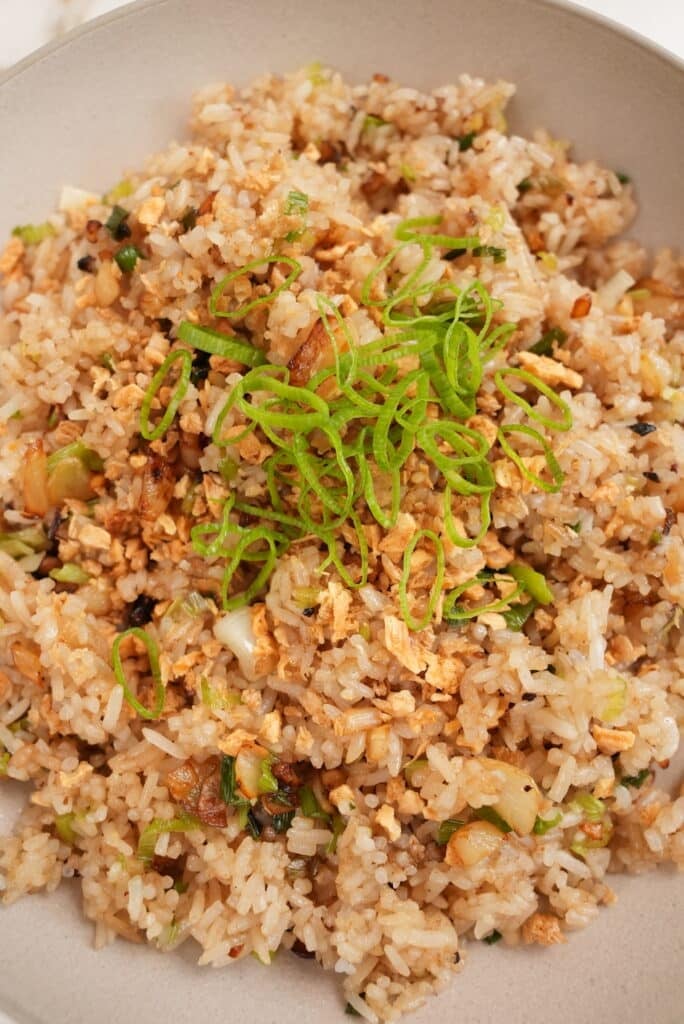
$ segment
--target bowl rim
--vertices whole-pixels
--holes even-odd
[[[77,38],[83,38],[115,22],[129,18],[136,12],[164,6],[170,0],[131,0],[122,6],[94,18],[36,49],[0,74],[0,91],[11,81],[41,62],[67,47]],[[684,87],[684,58],[628,26],[624,25],[601,13],[585,7],[570,0],[524,0],[532,6],[549,9],[556,7],[576,21],[588,23],[593,26],[607,30],[670,66],[681,78]]]

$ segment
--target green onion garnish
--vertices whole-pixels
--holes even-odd
[[[132,182],[127,179],[123,179],[108,192],[103,198],[104,203],[108,205],[114,205],[121,199],[126,198],[132,194],[134,190]]]
[[[298,792],[299,805],[303,816],[309,818],[330,821],[330,815],[324,811],[310,786],[306,785],[300,788]]]
[[[540,573],[528,566],[519,564],[514,564],[507,567],[506,572],[515,579],[536,602],[542,605],[554,603],[554,596],[544,576]]]
[[[166,688],[162,679],[159,658],[159,649],[157,643],[146,631],[138,627],[132,627],[117,635],[112,646],[112,665],[116,681],[123,689],[125,699],[140,717],[150,720],[158,719],[163,711],[165,702]],[[136,637],[145,646],[149,659],[150,671],[155,685],[155,702],[152,709],[145,708],[139,701],[129,686],[123,667],[120,650],[122,642],[130,636]]]
[[[6,751],[0,754],[0,777],[7,775],[8,768],[11,755]]]
[[[538,605],[538,602],[533,599],[525,603],[518,603],[513,605],[509,608],[501,611],[503,617],[509,630],[519,632],[532,614]]]
[[[561,345],[567,341],[568,334],[561,328],[557,327],[553,327],[543,334],[539,341],[530,347],[529,351],[540,356],[552,356],[554,343]]]
[[[362,126],[362,132],[372,128],[384,127],[390,123],[378,115],[369,114],[365,116]]]
[[[445,560],[444,547],[440,538],[432,530],[419,530],[411,539],[404,553],[402,574],[399,585],[399,602],[403,618],[410,629],[416,631],[424,628],[432,619],[435,607],[442,590],[445,568]],[[431,588],[422,616],[415,618],[409,607],[408,591],[411,569],[411,558],[417,546],[423,540],[429,540],[434,545],[436,564],[434,581]]]
[[[55,819],[55,829],[60,839],[67,845],[73,845],[77,839],[77,835],[73,827],[77,815],[73,812],[69,812],[63,814],[57,815]]]
[[[212,291],[209,303],[209,310],[212,316],[233,319],[241,319],[254,309],[272,302],[282,292],[289,288],[302,271],[301,264],[289,257],[281,255],[274,255],[257,259],[234,271],[222,278]],[[257,272],[268,264],[283,264],[291,268],[290,272],[283,282],[266,295],[257,298],[233,310],[225,310],[219,309],[218,304],[228,285],[236,279],[252,272]]]
[[[119,240],[131,234],[126,222],[131,213],[118,205],[115,205],[108,219],[105,223],[105,227],[114,239]]]
[[[502,938],[502,934],[497,930],[493,930],[490,934],[484,937],[482,941],[488,945],[492,945],[498,943]]]
[[[636,788],[641,788],[645,781],[650,778],[651,773],[649,769],[643,769],[633,776],[624,776],[619,780],[621,785]]]
[[[503,833],[508,833],[512,831],[512,827],[495,811],[493,807],[486,805],[474,811],[474,816],[479,819],[487,822],[493,825]]]
[[[270,757],[263,758],[260,764],[260,772],[257,785],[259,793],[264,794],[278,792],[278,782],[273,775],[271,767],[274,758]]]
[[[47,459],[47,468],[48,474],[52,473],[57,466],[65,460],[74,458],[79,460],[85,468],[92,472],[101,472],[104,468],[104,462],[97,452],[87,446],[80,440],[71,443],[53,452]]]
[[[620,171],[616,171],[616,176],[618,180],[622,185],[627,184],[631,182],[631,178],[627,173]]]
[[[114,258],[121,271],[126,274],[131,273],[135,268],[139,259],[143,258],[143,255],[135,245],[129,244],[121,247],[115,254]]]
[[[284,213],[287,215],[293,215],[298,214],[303,215],[307,213],[309,208],[309,197],[303,192],[297,190],[293,190],[288,193],[284,206]]]
[[[177,349],[168,355],[153,377],[143,399],[140,414],[140,433],[145,440],[157,440],[165,434],[171,424],[182,401],[187,391],[192,370],[192,355],[187,349]],[[170,370],[178,360],[181,364],[181,371],[169,403],[164,412],[162,418],[156,427],[152,427],[150,420],[151,408],[157,394],[165,382]]]
[[[460,819],[447,819],[440,823],[435,840],[441,845],[446,845],[453,834],[466,823],[465,821]]]
[[[558,812],[551,818],[543,818],[537,815],[533,828],[534,834],[542,836],[559,824],[562,818],[562,814]]]
[[[189,207],[184,213],[180,221],[184,234],[190,231],[196,227],[198,211],[195,207]]]
[[[182,321],[178,327],[177,334],[180,340],[203,352],[220,356],[240,362],[251,367],[255,367],[266,363],[266,356],[261,350],[237,340],[233,337],[207,327],[194,325],[188,321]]]
[[[522,195],[529,191],[533,188],[533,181],[529,178],[524,178],[518,183],[517,188],[518,192]]]
[[[605,813],[605,804],[599,799],[588,793],[581,793],[575,795],[570,805],[573,809],[581,811],[588,820],[594,822],[598,822],[602,820]]]
[[[143,830],[140,835],[137,851],[137,856],[148,867],[154,857],[154,852],[157,840],[160,834],[167,832],[185,832],[200,828],[201,824],[197,818],[188,814],[183,814],[176,818],[168,820],[160,819],[153,819]]]
[[[48,221],[38,225],[30,225],[16,226],[12,231],[12,236],[20,238],[25,245],[36,245],[48,238],[56,235],[56,230]]]
[[[0,533],[0,551],[15,559],[19,559],[29,555],[47,550],[49,543],[44,531],[37,527],[27,527],[14,532]]]
[[[462,152],[469,150],[472,146],[477,133],[475,131],[471,131],[457,138],[459,149]]]
[[[86,583],[90,580],[91,576],[77,564],[73,563],[66,563],[59,567],[54,569],[49,572],[49,577],[59,583],[81,585]]]

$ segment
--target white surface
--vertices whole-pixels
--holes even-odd
[[[632,889],[612,911],[603,913],[587,934],[573,938],[563,955],[569,993],[575,985],[598,994],[615,964],[621,965],[620,989],[615,992],[616,1005],[632,1007],[632,1015],[624,1021],[654,1021],[651,1006],[654,995],[677,982],[666,965],[680,962],[683,954],[674,947],[681,942],[681,890],[670,889],[671,879],[664,873],[654,876],[648,888]],[[529,981],[529,963],[534,959],[536,982],[530,993],[530,1022],[543,1019],[534,1009],[545,1001],[550,1015],[558,1002],[553,994],[555,956],[541,957],[537,951],[514,952],[476,948],[462,988],[430,1006],[426,1013],[433,1017],[453,1018],[454,1005],[461,1008],[460,1019],[471,1024],[490,1024],[493,1018],[486,1008],[494,1000],[481,998],[491,981],[491,961],[496,956],[497,985],[513,1004],[518,996],[521,976]],[[46,932],[34,931],[29,945],[16,948],[16,960],[36,959],[36,976],[48,948],[59,949],[64,941],[64,920],[68,921],[83,944],[67,983],[74,995],[69,1023],[94,1024],[98,1018],[96,992],[79,983],[82,969],[102,972],[113,1009],[116,1013],[117,988],[127,969],[129,947],[122,943],[97,958],[87,945],[90,929],[77,919],[72,891],[66,889],[53,899],[65,907],[66,918],[53,914],[46,918]],[[118,0],[0,0],[0,64],[8,65],[48,39],[60,27],[75,19],[81,9],[96,15],[120,5]],[[594,0],[584,4],[632,27],[684,56],[684,7],[679,0],[638,0]],[[214,1024],[218,992],[225,983],[222,972],[205,972],[200,978],[186,967],[183,959],[160,958],[150,951],[137,951],[157,986],[172,988],[177,972],[187,986],[187,1001],[197,998],[198,1015],[209,1024]],[[253,992],[252,1017],[271,1024],[272,1014],[260,1015],[263,969],[250,962],[237,967],[237,985]],[[282,1004],[292,1006],[298,986],[313,991],[314,977],[311,967],[294,960],[286,983],[278,972]],[[59,993],[50,989],[55,974],[46,968],[44,983],[35,994],[35,1008],[41,1019],[67,1024],[67,1015],[49,1009],[58,1005]],[[660,935],[670,936],[671,958],[648,957],[658,946],[657,937],[649,935],[645,950],[642,930],[648,927],[650,906],[659,900],[666,908],[660,921]],[[602,968],[601,962],[588,966],[584,951],[588,940],[611,948],[611,963]],[[5,935],[22,934],[12,926],[30,909],[28,901],[2,912]],[[301,1024],[312,1024],[317,1018],[316,1005],[302,999]],[[223,1021],[231,1021],[230,988],[226,985]],[[576,1024],[592,1024],[580,1011]],[[603,1018],[605,1024],[616,1024],[615,1015]],[[678,1024],[660,1016],[656,1024]],[[139,1022],[166,1019],[162,1014]],[[9,967],[0,962],[0,976]],[[0,1012],[0,1024],[10,1023]],[[42,904],[38,897],[30,912]]]
[[[123,5],[128,0],[0,0],[0,68],[10,65],[46,42],[56,34],[67,30],[85,18],[98,16]],[[630,28],[684,58],[684,2],[676,0],[574,0],[581,6],[599,13]]]

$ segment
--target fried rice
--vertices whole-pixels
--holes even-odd
[[[671,251],[650,254],[621,235],[636,211],[632,188],[623,171],[572,161],[568,144],[541,131],[530,140],[508,133],[504,111],[514,87],[467,77],[425,95],[379,76],[353,87],[332,71],[314,66],[283,78],[263,77],[242,92],[222,83],[196,96],[189,142],[170,146],[101,197],[69,186],[46,225],[20,227],[0,256],[0,477],[3,523],[0,538],[0,786],[31,785],[15,830],[0,840],[0,890],[6,902],[77,877],[98,947],[119,937],[171,950],[192,939],[202,964],[220,967],[251,954],[267,964],[278,949],[315,958],[340,979],[348,1010],[374,1022],[412,1010],[461,969],[469,940],[557,944],[614,901],[609,874],[684,863],[684,795],[665,792],[657,776],[677,751],[683,712],[681,607],[684,596],[681,363],[684,269]],[[413,441],[397,473],[399,505],[381,526],[362,488],[334,535],[294,527],[252,592],[260,551],[225,572],[234,548],[198,544],[196,529],[238,531],[258,523],[311,522],[333,484],[308,492],[296,472],[268,474],[278,443],[266,428],[244,429],[253,395],[225,404],[249,370],[235,355],[251,345],[261,362],[301,388],[340,358],[334,331],[358,352],[392,330],[379,308],[413,279],[416,318],[429,316],[436,297],[481,288],[502,343],[484,367],[467,436],[486,440],[483,471],[492,475],[490,521],[479,522],[468,488],[456,496],[449,530],[439,472],[450,446],[443,439],[432,461]],[[177,335],[181,323],[219,331],[243,349],[192,350]],[[168,355],[181,350],[188,387],[177,388]],[[562,406],[573,424],[561,433],[540,430]],[[436,232],[467,242],[463,248],[422,242]],[[418,364],[403,353],[394,371],[400,383]],[[503,425],[517,429],[514,459],[501,443]],[[433,394],[426,418],[444,414]],[[374,457],[387,452],[380,427]]]

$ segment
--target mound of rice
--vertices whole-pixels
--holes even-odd
[[[0,840],[0,889],[6,902],[77,876],[98,947],[118,937],[171,949],[187,939],[199,944],[199,963],[218,967],[253,953],[266,963],[280,946],[316,958],[342,981],[345,1001],[368,1021],[395,1019],[452,978],[467,938],[557,944],[614,900],[607,874],[684,862],[684,795],[668,796],[654,779],[677,751],[683,711],[681,608],[684,597],[682,318],[683,268],[668,251],[650,260],[638,243],[617,238],[635,213],[632,187],[612,170],[571,161],[567,144],[540,132],[533,140],[508,135],[503,110],[514,88],[467,77],[425,95],[376,75],[368,85],[350,86],[337,74],[315,67],[282,78],[264,77],[243,91],[219,84],[196,96],[191,141],[154,156],[103,199],[69,187],[46,228],[13,236],[0,258],[0,487],[3,521],[0,549],[0,785],[33,784],[15,831]],[[523,411],[495,390],[492,371],[505,362],[530,369],[556,390],[572,411],[573,428],[552,441],[565,480],[558,494],[538,489],[509,461],[493,453],[492,527],[472,550],[445,543],[445,590],[520,559],[545,575],[554,597],[516,631],[499,612],[478,615],[455,628],[440,619],[412,633],[401,615],[398,593],[404,550],[419,529],[441,530],[442,506],[419,459],[406,463],[398,523],[385,532],[368,524],[369,580],[350,590],[312,537],[293,544],[250,609],[223,612],[217,597],[224,566],[197,555],[189,540],[193,524],[213,521],[230,490],[257,504],[265,493],[266,442],[257,432],[222,450],[208,439],[227,393],[244,369],[221,356],[199,364],[169,431],[149,444],[140,438],[140,404],[183,319],[205,323],[208,293],[228,272],[275,251],[297,258],[300,278],[237,328],[275,364],[290,364],[316,327],[318,291],[338,300],[361,345],[378,334],[377,320],[359,299],[363,280],[393,246],[400,220],[436,215],[450,235],[477,233],[484,245],[505,249],[505,259],[435,259],[432,279],[480,280],[518,328],[487,371],[478,398],[478,428],[489,437],[503,418],[520,423]],[[257,824],[221,799],[219,771],[244,748],[270,751],[273,770],[295,792],[306,782],[317,810],[300,806],[280,833],[260,805]],[[110,666],[116,632],[143,625],[159,646],[166,701],[160,718],[146,721],[127,702]],[[35,512],[42,458],[77,441],[98,454],[85,490]],[[505,790],[521,778],[536,801],[528,825],[502,831]],[[113,259],[121,245],[104,226],[116,203],[129,214],[123,232],[140,254],[131,273]],[[145,652],[131,645],[125,656],[127,676],[148,708],[153,694]],[[235,289],[239,303],[283,283],[281,268],[272,263]],[[36,553],[11,543],[42,522],[47,540]],[[563,340],[545,356],[528,351],[552,327]],[[432,578],[424,560],[414,574],[416,595],[430,589]],[[293,191],[308,198],[304,213],[286,202]],[[77,565],[82,573],[70,583],[59,567]],[[195,781],[195,797],[181,786],[184,771]],[[403,274],[418,257],[407,248]]]

